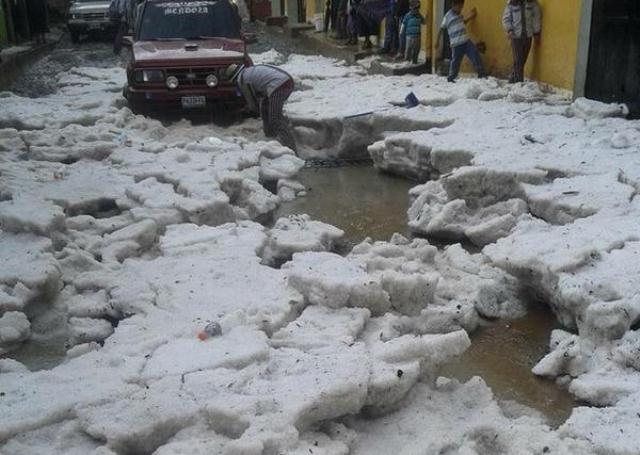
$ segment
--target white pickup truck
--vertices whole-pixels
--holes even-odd
[[[70,5],[68,13],[67,25],[71,36],[71,39],[74,43],[79,41],[82,35],[87,35],[95,33],[106,33],[104,32],[114,33],[118,27],[117,23],[111,20],[109,9],[110,2],[102,0],[73,0]]]

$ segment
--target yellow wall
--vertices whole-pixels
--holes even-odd
[[[533,46],[526,69],[526,76],[561,88],[573,89],[576,64],[581,6],[581,0],[539,0],[543,16],[542,26],[543,30],[540,47]],[[502,27],[501,20],[506,0],[467,0],[464,9],[465,16],[475,6],[478,12],[477,18],[467,24],[468,32],[475,42],[485,42],[487,49],[483,61],[489,73],[499,77],[507,77],[511,71],[512,61],[510,44]],[[467,61],[463,67],[463,71],[473,71]]]
[[[313,20],[315,15],[324,13],[325,3],[326,0],[306,0],[306,18],[307,22],[313,24]],[[323,17],[324,19],[324,14]]]
[[[577,60],[580,19],[582,7],[582,0],[540,0],[543,13],[543,30],[540,47],[532,52],[527,67],[527,75],[532,78],[556,86],[573,90]]]
[[[423,35],[422,50],[424,50],[428,59],[431,55],[434,34],[433,21],[434,16],[433,11],[433,2],[428,0],[421,0],[420,11],[425,18],[425,26],[423,26]]]

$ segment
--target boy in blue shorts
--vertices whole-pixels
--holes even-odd
[[[465,24],[473,19],[477,16],[477,12],[474,7],[469,15],[466,19],[462,14],[462,10],[464,6],[464,0],[453,0],[451,8],[444,17],[438,37],[437,42],[437,47],[439,47],[444,28],[448,32],[452,54],[452,58],[449,72],[448,81],[453,83],[458,76],[460,66],[465,55],[470,59],[480,79],[487,76],[481,58],[475,45],[469,38],[466,29]]]
[[[405,59],[417,65],[417,63],[421,45],[421,28],[425,22],[424,17],[419,13],[420,4],[419,0],[411,0],[410,7],[410,12],[403,17],[401,28],[401,33],[404,33],[406,41],[406,52]]]

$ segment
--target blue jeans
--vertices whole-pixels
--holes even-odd
[[[389,13],[386,17],[386,25],[384,41],[383,48],[384,51],[392,53],[397,51],[399,38],[398,33],[398,19]]]
[[[399,34],[398,47],[398,55],[404,57],[405,53],[406,41],[406,35],[405,33],[401,33]]]
[[[467,42],[452,48],[452,57],[448,80],[450,81],[454,80],[458,77],[460,66],[465,55],[469,58],[479,76],[484,77],[486,73],[480,56],[474,43],[470,40]]]

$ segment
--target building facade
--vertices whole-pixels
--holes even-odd
[[[617,101],[622,102],[640,99],[640,0],[538,0],[543,12],[543,29],[540,45],[533,47],[526,68],[526,76],[531,79],[570,91],[576,96],[586,96],[604,101]],[[501,20],[506,0],[466,0],[465,13],[476,7],[478,16],[467,25],[470,36],[476,42],[483,42],[485,50],[483,58],[489,73],[498,77],[506,78],[511,70],[512,61],[510,44],[503,29]],[[422,14],[427,16],[427,27],[423,36],[423,46],[428,58],[439,56],[435,44],[442,19],[452,0],[422,0],[421,5]],[[287,15],[296,23],[302,7],[306,12],[306,20],[312,22],[315,15],[324,13],[324,0],[287,0]]]

